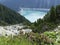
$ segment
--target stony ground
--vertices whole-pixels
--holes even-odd
[[[27,33],[31,32],[33,30],[26,28],[27,29],[22,29],[27,26],[19,24],[18,24],[14,25],[6,26],[0,26],[0,36],[6,36],[15,35],[19,35],[21,30],[22,31],[24,32],[24,34]]]

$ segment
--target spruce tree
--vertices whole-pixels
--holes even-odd
[[[55,22],[56,20],[56,11],[53,5],[50,10],[50,21]]]

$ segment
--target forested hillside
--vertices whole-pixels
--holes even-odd
[[[7,25],[14,24],[25,23],[25,24],[30,23],[27,19],[18,13],[8,8],[3,5],[0,4],[0,25]]]
[[[60,5],[59,5],[55,7],[53,6],[52,6],[49,12],[45,15],[43,19],[39,19],[31,25],[31,27],[33,30],[33,32],[37,32],[41,33],[46,31],[50,31],[57,27],[59,24],[60,26]]]

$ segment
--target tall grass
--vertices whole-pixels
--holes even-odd
[[[14,38],[8,37],[9,38],[4,37],[0,37],[0,45],[34,45],[24,36],[20,36],[16,37],[12,37]]]

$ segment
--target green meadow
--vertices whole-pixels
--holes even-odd
[[[30,42],[26,37],[22,36],[20,37],[12,37],[14,38],[8,37],[0,37],[0,45],[32,45],[34,44]]]

